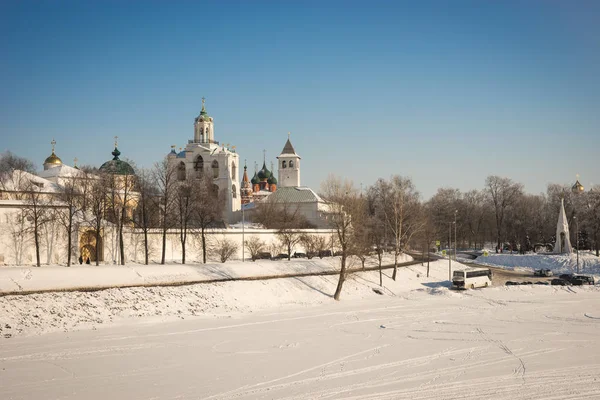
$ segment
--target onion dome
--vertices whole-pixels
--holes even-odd
[[[185,150],[180,151],[177,155],[177,158],[184,158],[186,157],[186,153]]]
[[[573,193],[580,193],[584,192],[584,186],[577,180],[575,184],[573,185],[571,189]]]
[[[269,185],[275,185],[277,184],[277,180],[274,175],[275,174],[271,174],[267,181]],[[271,164],[271,170],[274,170],[274,167],[272,161]]]
[[[45,170],[62,165],[62,161],[55,153],[55,147],[56,141],[53,139],[51,143],[52,147],[52,152],[50,156],[45,159],[44,164],[44,168]]]
[[[251,178],[251,183],[254,184],[258,184],[260,181],[258,177],[256,171],[255,173],[252,179]]]
[[[171,147],[171,151],[169,152],[168,157],[172,158],[173,157],[177,156],[177,152],[175,150],[175,145],[172,145]]]
[[[53,151],[52,153],[49,157],[48,156],[44,162],[44,164],[62,165],[62,161]]]
[[[271,172],[267,169],[266,164],[264,161],[262,169],[258,172],[258,177],[261,181],[267,179],[268,179],[272,176]]]
[[[116,146],[112,153],[113,159],[106,162],[99,168],[99,171],[111,174],[120,175],[136,175],[134,170],[129,163],[126,162],[119,159],[120,152]]]
[[[202,98],[202,108],[200,113],[196,119],[194,120],[199,121],[212,121],[213,119],[214,118],[210,117],[206,111],[205,106],[205,98]]]

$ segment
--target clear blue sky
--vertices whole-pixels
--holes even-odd
[[[168,153],[171,145],[184,146],[193,136],[193,121],[205,96],[208,113],[215,118],[215,139],[235,145],[252,172],[255,160],[262,165],[263,148],[269,162],[281,152],[290,130],[293,145],[302,158],[302,183],[317,189],[329,173],[345,176],[366,187],[378,178],[398,174],[411,177],[426,199],[440,187],[483,188],[487,175],[507,176],[524,184],[529,193],[543,192],[549,182],[572,183],[578,172],[584,185],[600,183],[600,1],[576,1],[441,1],[437,2],[267,1],[172,2],[136,1],[5,1],[0,2],[0,114],[1,150],[10,150],[35,162],[39,168],[50,153],[50,140],[57,139],[56,153],[69,165],[76,156],[81,164],[99,165],[110,158],[115,134],[123,156],[148,167]]]

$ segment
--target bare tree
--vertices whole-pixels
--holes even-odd
[[[22,202],[26,199],[26,193],[21,190],[26,184],[30,173],[18,168],[26,168],[31,164],[28,160],[17,157],[8,152],[0,155],[0,200],[18,200]],[[15,262],[18,266],[22,264],[24,252],[29,240],[30,225],[24,210],[24,206],[22,203],[16,211],[7,213],[3,222],[3,230],[10,233],[10,246],[14,256]]]
[[[23,171],[31,174],[35,174],[36,170],[34,163],[27,159],[16,155],[9,151],[0,154],[0,178],[16,170],[19,171]]]
[[[352,214],[356,211],[359,201],[358,191],[353,187],[352,183],[335,176],[331,175],[321,184],[322,196],[328,205],[331,218],[330,222],[335,235],[337,243],[341,250],[341,260],[340,273],[337,287],[334,296],[334,300],[339,300],[347,272],[347,260],[355,238],[353,233],[352,224]]]
[[[469,240],[469,246],[473,241],[475,248],[479,244],[482,249],[483,247],[483,240],[482,235],[488,213],[488,207],[486,207],[485,196],[484,191],[472,190],[463,195],[463,199],[462,206],[457,207],[459,213],[468,232]]]
[[[425,257],[425,253],[427,253],[427,277],[429,277],[430,271],[430,249],[433,243],[436,233],[436,229],[431,213],[428,212],[427,205],[425,205],[421,217],[423,221],[421,230],[419,233],[419,238],[422,244],[423,248],[423,257]]]
[[[43,227],[49,220],[50,203],[52,194],[44,191],[44,184],[36,179],[36,177],[30,175],[25,181],[25,185],[22,189],[25,195],[25,202],[23,209],[25,217],[31,224],[31,230],[34,241],[36,257],[36,266],[41,267],[40,250],[40,237]]]
[[[89,186],[83,176],[79,177],[68,177],[62,180],[61,184],[58,188],[57,199],[66,207],[58,213],[58,219],[65,230],[67,241],[67,267],[71,267],[71,262],[73,249],[73,245],[72,241],[75,216],[79,213],[83,212],[87,187]]]
[[[588,229],[593,233],[595,252],[597,257],[600,256],[599,244],[600,234],[600,186],[597,185],[585,194],[587,195],[585,207],[587,208],[587,219]]]
[[[372,251],[372,238],[374,225],[371,224],[372,220],[369,214],[368,205],[369,203],[366,198],[361,195],[356,199],[356,206],[352,216],[354,240],[353,241],[353,245],[350,251],[354,256],[358,257],[361,262],[362,269],[364,269],[366,260]]]
[[[328,247],[326,238],[319,235],[307,234],[305,233],[300,236],[299,242],[303,247],[306,253],[308,258],[311,259],[317,255]]]
[[[228,260],[238,251],[239,247],[235,242],[226,238],[221,239],[217,239],[212,249],[218,256],[221,262],[224,263]]]
[[[199,230],[203,255],[203,263],[206,263],[207,253],[207,235],[210,228],[215,227],[217,223],[222,222],[222,216],[225,202],[223,198],[224,193],[219,193],[218,187],[213,183],[212,179],[205,174],[200,177],[193,180],[194,189],[193,189],[196,199],[194,200],[195,204],[193,208],[193,219],[195,227]]]
[[[248,238],[245,242],[245,246],[248,251],[249,251],[252,261],[256,260],[260,252],[264,251],[265,246],[266,246],[265,242],[261,240],[258,236],[253,235]]]
[[[378,206],[381,210],[380,215],[383,215],[385,224],[392,237],[394,250],[394,271],[392,277],[395,281],[397,273],[398,257],[403,249],[408,243],[413,235],[421,228],[421,221],[418,214],[420,206],[419,195],[410,179],[397,176],[393,176],[388,183],[381,179],[376,182],[373,189],[374,193],[374,198],[377,199]]]
[[[182,249],[182,264],[186,264],[186,247],[188,231],[191,221],[194,207],[195,197],[193,191],[194,187],[192,184],[192,178],[188,178],[186,181],[180,182],[177,186],[175,197],[176,206],[177,226],[179,233],[180,241]]]
[[[2,229],[9,233],[10,243],[10,247],[12,251],[16,265],[22,265],[24,251],[29,240],[28,234],[29,228],[25,214],[22,208],[18,208],[16,211],[7,213],[4,220]]]
[[[489,176],[486,180],[486,189],[493,206],[495,215],[496,227],[497,251],[502,248],[502,243],[505,239],[504,235],[505,229],[505,217],[507,209],[513,206],[517,200],[523,193],[523,187],[520,183],[515,183],[510,179],[497,176]]]
[[[100,261],[101,255],[100,253],[101,249],[100,243],[102,242],[102,232],[107,205],[107,187],[110,183],[110,179],[103,174],[100,174],[90,178],[88,182],[89,186],[85,202],[86,204],[86,214],[87,221],[94,231],[95,239],[95,252],[94,256],[96,265],[98,266]]]
[[[115,170],[111,170],[104,174],[106,178],[108,193],[107,207],[109,220],[115,225],[117,232],[119,259],[120,265],[125,265],[125,253],[123,233],[125,224],[130,222],[132,218],[132,202],[133,198],[132,193],[135,186],[135,175],[127,173],[123,173]]]
[[[298,207],[292,207],[286,204],[284,204],[272,210],[271,226],[277,229],[276,235],[281,244],[285,247],[288,257],[290,261],[293,248],[299,243],[302,233],[298,230],[300,229],[309,227],[305,217],[299,213]]]
[[[137,208],[134,213],[133,220],[134,226],[142,231],[143,235],[144,251],[144,262],[147,266],[149,262],[149,241],[148,234],[151,228],[159,226],[159,206],[160,199],[158,193],[158,189],[153,178],[151,171],[141,168],[138,172],[137,188],[138,196]]]
[[[166,251],[166,242],[168,230],[175,224],[174,211],[176,195],[177,171],[176,167],[165,158],[162,162],[156,163],[154,166],[154,175],[158,188],[159,195],[161,200],[160,203],[161,218],[160,225],[162,236],[162,249],[161,264],[165,265]]]

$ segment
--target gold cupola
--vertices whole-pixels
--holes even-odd
[[[575,184],[571,187],[572,192],[576,194],[584,192],[584,187],[579,181],[579,176],[577,173],[576,177],[577,177]]]
[[[56,141],[53,139],[51,143],[52,147],[52,152],[50,156],[45,159],[43,166],[44,166],[44,170],[47,170],[51,168],[57,167],[62,165],[62,161],[55,153],[55,147]]]

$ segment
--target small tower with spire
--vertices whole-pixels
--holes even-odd
[[[202,101],[202,108],[200,114],[195,118],[194,127],[194,143],[198,143],[205,144],[215,143],[214,137],[214,133],[213,118],[208,115],[205,108],[205,99],[203,96]]]
[[[252,202],[253,192],[252,184],[250,182],[248,178],[247,171],[247,166],[245,161],[242,183],[241,188],[241,204],[247,204],[251,202]]]
[[[554,248],[554,253],[572,253],[572,247],[570,242],[569,227],[564,206],[564,198],[561,197],[561,205],[557,225],[556,236],[556,240]]]
[[[277,157],[279,165],[278,175],[279,187],[300,187],[300,156],[295,151],[290,140],[290,134],[288,131],[288,139],[280,155]]]

